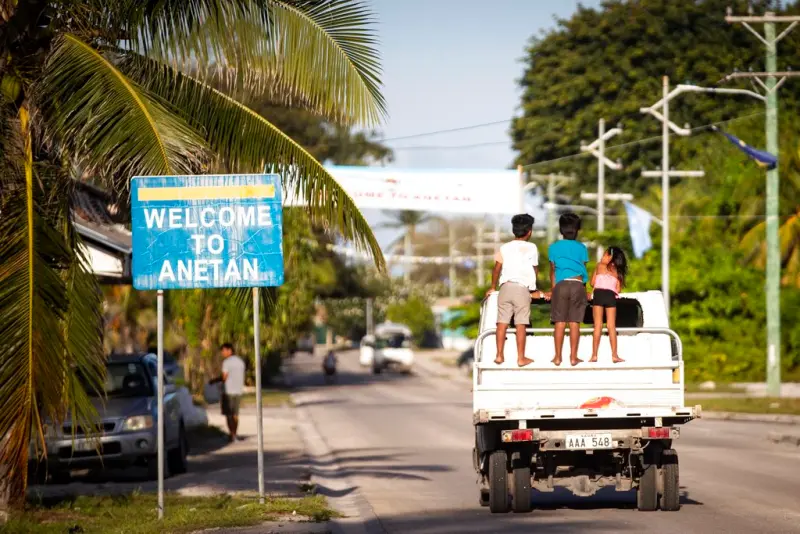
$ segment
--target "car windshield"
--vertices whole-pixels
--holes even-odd
[[[110,398],[121,397],[144,397],[152,395],[151,385],[143,365],[139,363],[120,363],[108,362],[106,368],[106,374],[102,394]],[[94,396],[98,396],[97,392],[87,385],[85,380],[82,379],[88,393]]]

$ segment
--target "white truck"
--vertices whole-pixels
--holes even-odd
[[[684,407],[684,373],[681,338],[669,328],[661,291],[623,294],[618,301],[618,353],[626,362],[611,364],[610,345],[604,331],[597,363],[588,363],[592,347],[591,328],[582,328],[579,355],[584,362],[572,368],[569,361],[569,335],[565,336],[562,366],[554,366],[553,328],[529,328],[525,354],[535,362],[523,368],[518,368],[513,328],[509,328],[503,365],[495,365],[496,345],[497,292],[489,296],[482,304],[479,336],[476,341],[473,374],[473,421],[475,432],[474,464],[479,476],[480,502],[494,513],[531,511],[533,489],[550,493],[557,487],[566,487],[578,496],[590,496],[606,485],[623,492],[636,488],[639,511],[674,511],[680,508],[678,455],[672,445],[679,436],[679,426],[700,416],[700,407]],[[588,308],[585,320],[591,327],[591,314]]]

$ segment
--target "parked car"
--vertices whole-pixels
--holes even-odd
[[[183,369],[179,364],[176,358],[169,353],[165,351],[163,355],[164,357],[164,372],[167,377],[173,384],[184,379]],[[157,348],[152,347],[148,349],[148,354],[157,359]]]
[[[93,428],[75,427],[69,418],[60,426],[46,425],[45,442],[47,453],[46,463],[34,463],[31,468],[37,480],[42,481],[48,473],[53,482],[68,482],[70,470],[90,468],[124,467],[138,465],[146,467],[150,478],[157,478],[157,359],[153,354],[111,355],[106,365],[105,398],[96,395],[92,401],[99,415],[95,424],[100,433],[93,434]],[[189,446],[176,386],[165,376],[164,401],[164,433],[166,457],[165,476],[186,472],[188,468],[187,457]]]

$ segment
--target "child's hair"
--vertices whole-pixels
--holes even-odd
[[[560,232],[565,239],[572,240],[576,239],[579,231],[581,228],[581,219],[577,214],[570,212],[561,215],[559,221]]]
[[[513,235],[517,238],[525,237],[532,229],[534,222],[534,217],[528,214],[520,214],[513,216],[511,222]]]
[[[615,246],[611,246],[606,251],[611,258],[609,263],[613,268],[620,283],[620,287],[625,287],[625,280],[628,269],[626,256],[621,248]]]

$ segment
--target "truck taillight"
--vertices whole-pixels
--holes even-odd
[[[651,427],[646,429],[647,431],[647,437],[654,439],[670,439],[671,435],[671,427]]]
[[[533,441],[534,437],[534,429],[518,429],[516,430],[506,430],[502,431],[501,436],[503,442],[514,442]]]

